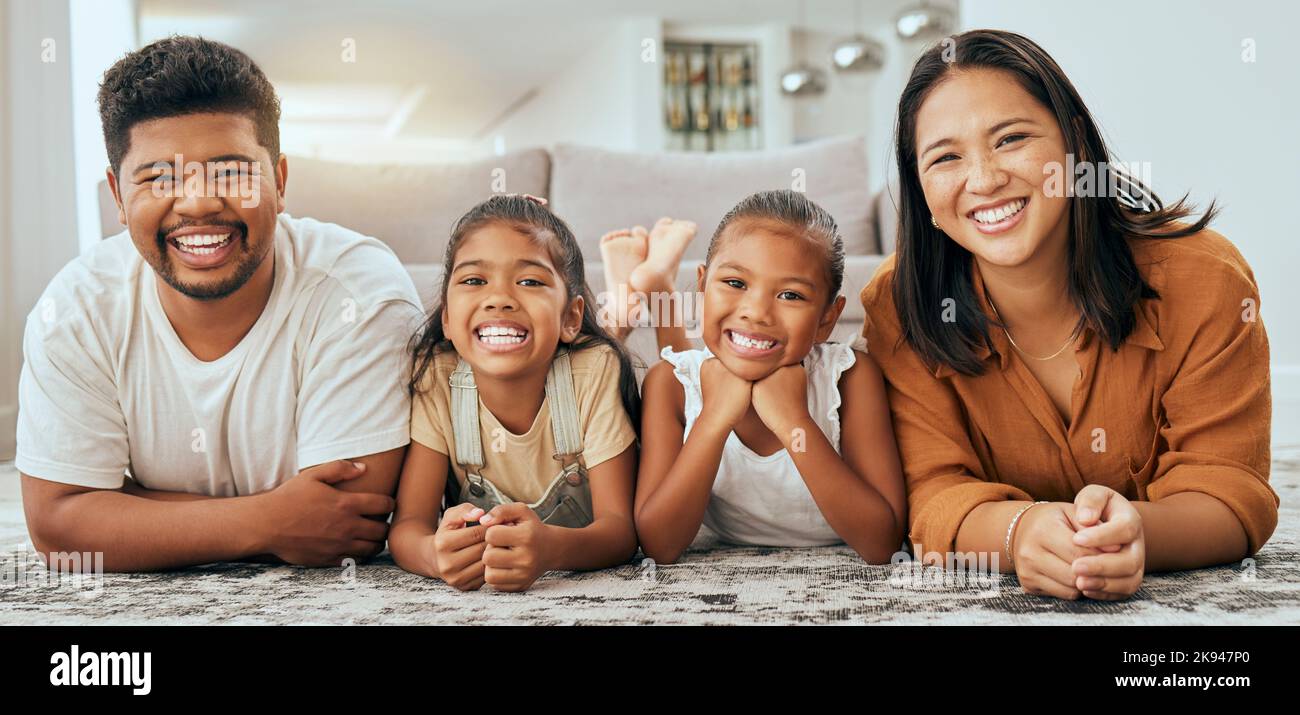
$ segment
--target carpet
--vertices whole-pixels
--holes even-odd
[[[370,563],[340,570],[222,563],[157,574],[109,574],[80,582],[66,575],[54,583],[31,551],[17,489],[0,490],[0,624],[527,624],[531,625],[672,624],[676,625],[841,624],[1252,625],[1300,624],[1300,450],[1276,455],[1271,480],[1282,501],[1279,527],[1256,557],[1241,563],[1185,572],[1147,575],[1139,592],[1125,602],[1065,601],[1025,594],[1013,576],[966,578],[940,569],[866,565],[847,547],[786,549],[723,546],[705,528],[677,565],[655,565],[638,557],[624,565],[595,572],[556,572],[546,575],[525,593],[511,594],[489,588],[467,594],[399,569],[386,553]],[[17,477],[11,470],[0,475],[11,483]]]

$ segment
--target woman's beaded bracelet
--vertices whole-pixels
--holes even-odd
[[[1025,506],[1018,511],[1008,525],[1005,541],[1004,548],[1008,561],[1008,565],[1014,569],[1014,559],[1011,550],[1012,539],[1015,527],[1023,514],[1033,507],[1042,504],[1050,503],[1047,501],[1036,501]]]

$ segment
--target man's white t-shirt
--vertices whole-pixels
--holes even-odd
[[[391,250],[381,242],[335,225],[280,214],[274,241],[274,285],[263,314],[234,350],[212,362],[199,361],[182,343],[159,303],[156,274],[142,258],[126,232],[107,239],[59,271],[27,319],[23,349],[25,360],[20,379],[16,469],[40,479],[97,488],[121,488],[126,471],[144,488],[220,496],[246,495],[270,490],[302,469],[332,460],[359,457],[403,446],[409,443],[410,400],[406,388],[411,362],[406,348],[423,315],[412,280]]]

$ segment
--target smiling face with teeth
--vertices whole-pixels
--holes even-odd
[[[789,235],[789,229],[760,222],[741,222],[728,226],[710,263],[698,269],[699,290],[703,293],[703,342],[731,373],[750,381],[762,379],[779,368],[801,362],[815,343],[828,340],[846,300],[841,296],[831,297],[827,277],[825,248],[806,238]]]
[[[476,378],[490,377],[509,381],[546,374],[559,342],[573,342],[580,330],[584,305],[583,297],[568,298],[568,290],[544,241],[520,232],[502,222],[492,222],[465,237],[458,246],[446,286],[445,309],[442,314],[443,332],[459,354],[473,368]]]
[[[234,295],[255,276],[261,276],[257,287],[268,291],[273,263],[264,260],[272,250],[277,215],[282,211],[287,163],[282,155],[273,159],[259,143],[253,119],[238,113],[200,113],[142,121],[130,129],[130,146],[119,167],[120,177],[109,171],[109,183],[118,204],[120,222],[127,226],[138,251],[163,280],[161,287],[174,295],[208,302]],[[201,166],[216,180],[206,182],[207,176],[188,176],[184,166],[175,166],[178,156],[184,165]],[[228,190],[232,186],[247,188],[250,192]]]
[[[931,90],[916,115],[917,170],[928,207],[943,232],[986,264],[1009,268],[1035,262],[1058,262],[1067,249],[1070,198],[1044,193],[1045,167],[1066,162],[1066,142],[1052,112],[1026,91],[1011,73],[994,69],[974,68],[953,70]]]

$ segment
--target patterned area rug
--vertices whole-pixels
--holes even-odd
[[[723,546],[705,530],[677,565],[659,566],[638,560],[596,573],[550,573],[524,594],[482,591],[463,594],[440,583],[404,572],[386,555],[354,569],[317,569],[221,563],[164,574],[104,575],[102,582],[64,579],[52,584],[31,551],[16,488],[0,492],[0,624],[587,624],[895,624],[1246,625],[1300,624],[1300,453],[1276,454],[1272,482],[1283,502],[1277,533],[1255,558],[1244,563],[1172,574],[1147,575],[1140,592],[1126,602],[1063,601],[1024,594],[1014,577],[962,579],[938,569],[864,565],[848,547],[785,549]],[[11,482],[17,476],[11,470],[0,477]]]

